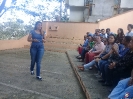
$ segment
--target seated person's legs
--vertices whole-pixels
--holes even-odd
[[[89,67],[94,66],[96,64],[95,60],[91,61],[90,63],[86,64],[83,66],[78,66],[78,70],[79,69],[84,71],[85,69],[89,69]]]
[[[106,78],[103,80],[107,81],[102,85],[104,86],[108,86],[112,85],[112,76],[113,68],[111,71],[109,68],[109,63],[106,63],[104,67],[104,72],[101,74],[105,76],[102,76]]]
[[[106,80],[105,76],[105,72],[104,67],[105,69],[106,64],[108,64],[108,61],[104,60],[101,60],[99,64],[100,71],[102,74],[102,79],[98,81],[101,82],[105,82]]]
[[[89,52],[88,56],[89,59],[88,59],[90,63],[93,59],[94,61],[94,56],[96,56],[100,54],[90,53]]]
[[[104,68],[103,69],[104,65],[104,64],[108,63],[107,62],[106,60],[100,60],[98,66],[100,70],[100,72],[102,72]]]
[[[85,56],[85,62],[86,64],[89,63],[89,53],[86,53]]]

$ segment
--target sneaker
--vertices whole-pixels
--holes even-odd
[[[31,71],[31,75],[34,75],[34,71]]]
[[[39,76],[38,76],[35,78],[39,80],[42,81],[42,78]]]

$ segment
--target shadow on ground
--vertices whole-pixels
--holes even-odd
[[[53,52],[46,51],[42,62],[42,69],[41,75],[43,79],[43,81],[37,81],[35,78],[35,74],[34,76],[30,75],[29,69],[30,65],[30,59],[29,50],[27,49],[19,49],[15,50],[10,50],[0,51],[0,99],[85,99],[85,97],[80,86],[70,65],[65,53]]]

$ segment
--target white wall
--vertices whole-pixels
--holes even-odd
[[[84,6],[84,0],[69,0],[69,5],[72,6]]]
[[[71,7],[70,10],[71,8],[70,13],[70,17],[69,21],[76,22],[83,22],[84,20],[84,18],[83,9],[79,7]]]
[[[133,8],[133,0],[121,0],[121,6],[119,7],[124,8]]]

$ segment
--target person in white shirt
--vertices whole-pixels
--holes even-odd
[[[127,28],[128,32],[127,31],[126,36],[133,36],[133,25],[132,24],[128,24]]]

